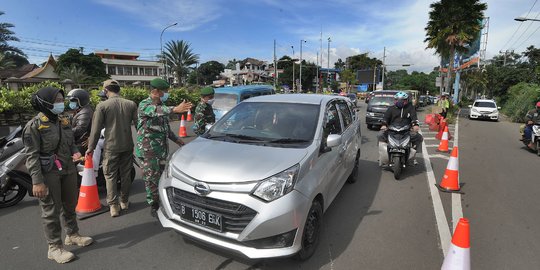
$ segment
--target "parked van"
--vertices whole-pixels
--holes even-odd
[[[243,86],[239,86],[219,88],[214,88],[215,92],[214,98],[214,102],[212,106],[216,117],[216,121],[222,117],[226,113],[239,103],[251,97],[259,96],[264,95],[270,95],[275,94],[273,87],[268,85],[247,85]]]

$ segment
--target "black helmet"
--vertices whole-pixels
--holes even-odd
[[[79,106],[79,107],[83,107],[89,104],[90,100],[90,98],[89,94],[86,90],[82,89],[73,89],[68,93],[67,98],[70,100],[68,101],[77,102]]]

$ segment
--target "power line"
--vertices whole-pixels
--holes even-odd
[[[528,39],[526,39],[517,47],[516,48],[516,49],[519,48],[524,44],[525,44],[525,42],[531,38],[540,28],[540,26],[538,27],[537,27],[535,31],[530,35],[528,35],[530,36],[526,38]]]
[[[103,45],[94,45],[79,43],[75,43],[61,42],[41,39],[22,37],[19,39],[23,42],[36,44],[57,47],[69,48],[78,47],[82,47],[92,49],[100,50],[104,48],[107,48],[123,50],[146,51],[159,51],[159,48],[138,48],[122,47]]]
[[[518,28],[516,30],[505,44],[504,46],[502,46],[501,50],[499,51],[501,51],[505,48],[506,48],[506,44],[507,46],[519,30],[523,24],[523,22],[521,22],[518,26]],[[535,1],[529,11],[526,16],[528,17],[528,16],[534,7],[538,0],[535,0]]]

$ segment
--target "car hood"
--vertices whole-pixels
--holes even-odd
[[[201,181],[215,183],[229,183],[248,182],[261,180],[287,169],[298,163],[307,155],[307,149],[289,148],[283,148],[226,142],[213,140],[202,138],[198,138],[179,149],[173,156],[171,160],[174,167],[191,177]]]
[[[371,106],[366,110],[369,112],[377,112],[382,113],[380,112],[385,113],[388,108],[388,106]]]

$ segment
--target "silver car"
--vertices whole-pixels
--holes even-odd
[[[358,117],[350,100],[345,97],[325,95],[297,94],[284,94],[250,98],[239,104],[224,116],[203,135],[175,152],[166,168],[159,185],[161,205],[157,215],[162,225],[201,241],[242,254],[250,258],[263,258],[296,255],[301,259],[308,259],[314,252],[319,242],[324,212],[335,198],[346,181],[355,182],[358,169],[358,162],[360,155],[361,137]]]

